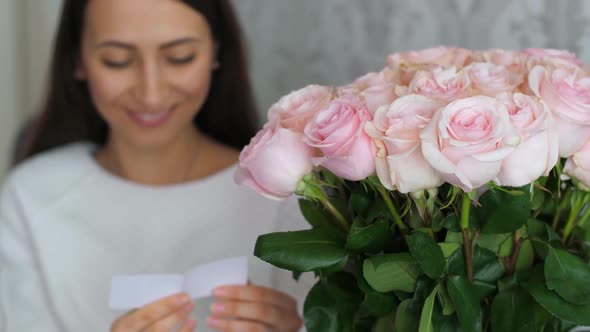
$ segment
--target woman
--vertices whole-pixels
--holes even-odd
[[[44,111],[34,128],[21,163],[9,176],[2,190],[0,214],[0,320],[3,331],[104,331],[111,327],[111,331],[193,331],[195,323],[190,314],[200,302],[193,303],[182,293],[155,302],[121,316],[111,325],[114,317],[108,306],[109,287],[112,275],[144,273],[181,273],[196,265],[217,259],[251,253],[256,235],[273,230],[279,205],[258,196],[246,188],[237,188],[231,178],[240,150],[256,132],[255,109],[247,73],[239,27],[228,0],[65,0],[51,69],[50,86]],[[295,300],[285,293],[255,284],[272,284],[271,267],[252,259],[250,265],[251,286],[224,286],[215,290],[215,302],[207,319],[199,322],[199,329],[210,328],[220,331],[295,331],[302,327]]]

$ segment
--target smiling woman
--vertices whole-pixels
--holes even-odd
[[[234,18],[222,24],[214,11],[216,7],[207,2],[196,2],[189,4],[198,10],[183,11],[183,2],[165,1],[160,3],[157,11],[151,6],[140,6],[119,2],[90,2],[87,9],[84,3],[63,4],[72,15],[63,17],[57,41],[51,73],[49,97],[44,112],[22,158],[46,150],[54,146],[81,140],[89,140],[99,145],[109,142],[97,154],[98,162],[117,174],[126,171],[110,169],[114,161],[108,161],[111,150],[132,145],[136,147],[165,145],[180,133],[187,136],[203,133],[228,146],[239,148],[248,142],[256,127],[256,113],[239,35],[233,32],[238,28]],[[191,146],[175,147],[185,151],[197,149],[194,138]],[[198,126],[192,126],[188,119],[193,119]]]
[[[255,260],[251,255],[257,234],[276,229],[284,205],[276,202],[269,203],[235,184],[232,177],[240,149],[248,143],[256,128],[256,117],[239,26],[228,0],[189,1],[163,0],[112,0],[90,1],[68,0],[64,2],[51,68],[48,96],[41,116],[34,126],[19,164],[9,175],[0,195],[0,326],[7,331],[105,331],[111,326],[111,331],[192,331],[196,326],[191,311],[199,318],[199,332],[209,328],[221,331],[263,330],[296,331],[302,326],[295,298],[271,287],[281,279],[271,267]],[[179,273],[206,262],[227,257],[249,255],[249,277],[252,285],[227,285],[214,291],[215,297],[209,301],[193,303],[183,293],[162,299],[127,313],[111,311],[107,305],[111,278],[115,275],[150,273]]]
[[[116,152],[122,150],[143,151],[148,148],[169,150],[173,147],[179,150],[198,152],[201,134],[192,123],[208,95],[217,55],[214,37],[205,17],[197,11],[188,10],[172,0],[160,3],[156,12],[152,8],[136,8],[126,3],[90,2],[87,11],[87,22],[82,34],[81,57],[76,69],[76,78],[87,81],[91,96],[98,112],[108,125],[110,132],[106,146],[97,153],[97,159],[104,167],[115,173],[125,173],[127,166],[121,165]],[[180,182],[187,180],[186,176],[196,178],[202,176],[194,165],[173,172],[179,177],[161,180]],[[126,174],[130,178],[141,181],[142,173]],[[146,179],[151,179],[152,175],[146,175]],[[179,140],[179,136],[187,138]]]

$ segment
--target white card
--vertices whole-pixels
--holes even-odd
[[[109,305],[113,310],[127,310],[140,307],[159,299],[182,291],[188,294],[194,299],[210,296],[214,288],[224,285],[243,285],[247,283],[247,257],[233,257],[201,265],[194,268],[182,275],[168,274],[132,275],[114,276],[112,280]]]

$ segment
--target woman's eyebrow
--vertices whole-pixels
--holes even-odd
[[[193,37],[187,37],[178,39],[165,43],[159,47],[161,48],[159,49],[164,49],[173,47],[181,44],[192,43],[197,43],[201,42],[201,39]]]
[[[135,46],[123,42],[112,40],[108,40],[100,43],[95,46],[97,48],[111,47],[124,48],[124,49],[131,50],[135,49]]]
[[[137,48],[134,45],[119,41],[113,40],[107,40],[100,43],[96,45],[96,48],[110,47],[114,47],[121,48],[128,50],[133,50]],[[173,47],[179,45],[189,43],[197,43],[201,42],[201,39],[193,37],[184,37],[186,38],[181,38],[170,41],[163,44],[158,48],[165,49]]]

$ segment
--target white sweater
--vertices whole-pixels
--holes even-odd
[[[9,175],[2,189],[0,204],[0,329],[5,332],[108,331],[112,321],[121,313],[111,311],[108,306],[110,283],[112,275],[148,273],[183,273],[196,265],[231,256],[249,255],[249,278],[252,283],[283,289],[298,298],[300,306],[312,283],[310,277],[296,285],[288,272],[279,270],[252,256],[255,241],[258,235],[275,231],[308,228],[298,212],[294,200],[282,203],[263,198],[247,187],[237,186],[233,180],[234,166],[205,179],[183,184],[159,187],[136,184],[110,174],[99,166],[92,156],[93,145],[78,143],[42,154],[20,166]],[[207,331],[205,320],[211,300],[197,301],[194,315],[198,318],[198,331]]]

